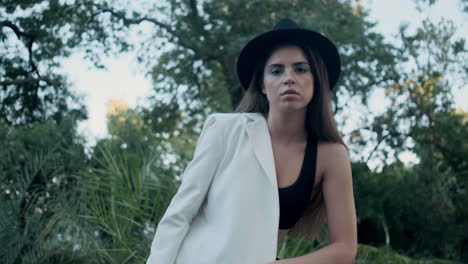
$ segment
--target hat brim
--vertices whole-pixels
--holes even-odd
[[[266,49],[277,43],[286,41],[296,43],[304,43],[316,49],[324,62],[327,69],[330,89],[332,90],[336,84],[340,75],[341,67],[340,57],[336,46],[327,38],[321,34],[310,30],[298,28],[296,29],[283,29],[273,30],[259,35],[247,43],[240,53],[237,62],[237,73],[242,86],[246,91],[250,84],[256,63],[260,58],[265,50]]]

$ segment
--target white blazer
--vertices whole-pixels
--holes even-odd
[[[220,113],[210,115],[206,120],[196,146],[194,156],[182,175],[182,183],[158,225],[147,264],[261,264],[276,260],[279,219],[279,199],[275,167],[270,134],[265,118],[259,113]]]

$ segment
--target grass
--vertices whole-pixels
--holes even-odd
[[[417,259],[406,256],[397,252],[390,248],[384,247],[379,248],[359,243],[356,264],[462,264],[464,263],[438,259]],[[326,242],[318,245],[308,241],[287,237],[278,247],[278,257],[281,259],[290,258],[303,255],[326,246]]]

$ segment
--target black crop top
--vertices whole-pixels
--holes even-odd
[[[282,188],[278,188],[280,205],[280,214],[279,229],[289,229],[300,219],[303,214],[310,199],[314,183],[317,151],[317,138],[312,136],[308,138],[301,170],[298,178],[292,185]]]

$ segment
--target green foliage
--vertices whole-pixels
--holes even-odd
[[[155,159],[159,159],[158,155],[143,156],[138,160],[128,160],[127,151],[123,151],[122,156],[117,153],[112,153],[106,148],[97,149],[101,157],[97,161],[100,167],[89,170],[85,175],[80,187],[83,194],[81,202],[85,209],[82,214],[89,224],[95,227],[93,232],[96,234],[93,239],[97,240],[96,248],[89,250],[94,254],[99,255],[104,263],[145,263],[157,223],[162,216],[176,190],[176,182],[171,173],[155,166]]]
[[[359,244],[356,260],[356,264],[365,264],[369,263],[376,264],[386,264],[390,263],[399,264],[462,264],[459,262],[450,261],[439,259],[416,259],[400,254],[388,247],[383,247],[379,248],[363,244]],[[280,259],[285,259],[304,255],[319,249],[327,245],[328,241],[322,244],[314,243],[310,241],[299,240],[293,238],[287,237],[279,246],[278,255]]]
[[[355,186],[357,197],[356,201],[360,220],[361,242],[379,245],[385,244],[399,250],[403,250],[412,255],[424,257],[440,257],[466,261],[466,234],[460,230],[467,230],[466,221],[460,219],[461,215],[466,216],[466,210],[458,201],[467,199],[466,192],[467,165],[465,159],[468,149],[464,139],[468,136],[465,113],[457,113],[453,107],[452,88],[466,83],[466,59],[468,54],[464,39],[454,39],[455,28],[450,22],[442,21],[437,25],[424,21],[423,26],[412,35],[407,34],[405,25],[400,31],[403,44],[399,52],[403,67],[410,69],[401,75],[401,79],[386,89],[386,94],[391,101],[391,107],[383,114],[374,118],[371,130],[376,134],[377,146],[374,150],[386,164],[380,173],[360,169],[354,174],[356,179]],[[406,150],[416,154],[419,159],[418,164],[406,168],[399,160],[398,154]],[[373,231],[381,235],[372,236]]]
[[[400,254],[388,248],[376,248],[371,246],[365,245],[359,245],[358,251],[358,255],[357,259],[356,264],[365,264],[369,263],[376,264],[385,264],[389,263],[400,264],[462,264],[459,262],[448,261],[446,260],[432,259],[416,260]]]
[[[0,134],[2,139],[0,147],[0,196],[0,242],[2,246],[0,250],[0,258],[3,263],[49,263],[53,260],[78,263],[84,261],[86,257],[73,250],[78,240],[70,241],[69,236],[78,232],[69,213],[73,211],[73,203],[62,203],[70,200],[70,192],[77,180],[77,175],[85,166],[86,158],[80,138],[76,136],[73,119],[65,119],[62,123],[58,124],[51,122],[29,126],[10,127],[0,122]]]
[[[86,226],[94,227],[87,230],[89,236],[94,241],[93,248],[89,247],[83,250],[88,255],[99,255],[98,263],[145,263],[157,224],[163,215],[177,189],[179,181],[176,175],[180,175],[182,169],[191,158],[193,146],[188,147],[182,137],[167,133],[167,127],[153,127],[141,118],[141,113],[136,110],[120,106],[112,113],[108,113],[108,125],[112,137],[100,141],[94,149],[93,155],[82,178],[79,188],[81,194],[80,199],[81,209],[80,218],[84,219]],[[174,146],[184,145],[186,152],[189,148],[188,156],[184,159],[182,153],[174,152]],[[174,126],[178,126],[178,121],[172,120]],[[174,161],[176,154],[181,155]]]

